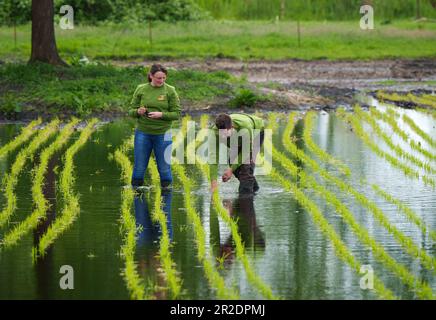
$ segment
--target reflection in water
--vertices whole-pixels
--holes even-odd
[[[137,249],[136,258],[138,265],[138,273],[145,279],[151,279],[151,281],[159,287],[165,287],[165,280],[162,274],[158,274],[157,270],[161,269],[160,261],[158,256],[159,250],[159,238],[162,232],[159,223],[152,221],[149,203],[155,201],[149,201],[150,193],[146,194],[135,195],[134,202],[136,223],[138,228],[137,237]],[[171,241],[173,240],[173,232],[171,216],[172,190],[167,190],[162,192],[163,212],[164,210],[167,220],[167,227],[169,236]],[[166,299],[165,292],[161,291],[156,291],[156,299]]]
[[[45,198],[50,202],[46,214],[46,219],[40,221],[33,233],[33,240],[34,246],[36,249],[39,245],[40,238],[45,234],[49,227],[56,217],[56,177],[54,169],[58,162],[59,157],[54,155],[49,162],[45,177],[45,183],[43,187],[43,193]],[[53,255],[53,246],[50,246],[44,255],[36,257],[35,265],[37,294],[38,299],[50,299],[51,286],[50,283],[53,279],[53,275],[59,272],[54,268]]]
[[[125,138],[131,134],[134,124],[123,119],[114,121],[101,131],[96,132],[98,143],[89,143],[74,160],[77,167],[77,192],[81,194],[80,205],[83,212],[78,223],[40,259],[33,266],[29,253],[32,244],[37,246],[40,235],[44,233],[56,214],[54,176],[51,164],[46,177],[44,194],[52,202],[46,220],[40,224],[32,237],[26,237],[12,250],[1,250],[0,255],[0,299],[50,299],[69,298],[59,287],[59,267],[71,260],[80,263],[81,269],[76,277],[80,284],[74,292],[74,298],[130,298],[119,270],[123,267],[121,258],[116,254],[123,242],[118,223],[121,201],[119,188],[111,188],[119,183],[120,171],[111,161],[107,161],[108,145],[119,146]],[[225,204],[235,219],[246,246],[248,259],[260,277],[285,299],[350,299],[375,298],[373,294],[360,290],[358,275],[338,258],[330,241],[324,237],[317,226],[292,195],[282,190],[266,175],[262,181],[262,192],[256,195],[255,213],[247,214],[254,205],[248,201],[241,203],[239,198]],[[313,131],[313,142],[351,168],[352,176],[346,179],[354,188],[374,201],[393,224],[433,257],[436,253],[436,249],[429,236],[421,232],[402,215],[395,206],[376,195],[369,184],[377,184],[411,208],[423,220],[429,229],[436,229],[436,192],[419,181],[407,179],[404,174],[368,149],[344,121],[331,114],[319,116]],[[187,297],[215,299],[214,291],[208,289],[196,256],[197,252],[191,228],[177,229],[187,224],[185,215],[176,216],[184,207],[183,197],[176,193],[170,202],[164,198],[165,210],[170,215],[169,204],[174,211],[168,225],[171,236],[177,239],[177,245],[173,247],[175,259],[182,272]],[[317,181],[336,194],[352,212],[358,222],[401,264],[422,280],[427,281],[435,289],[435,277],[431,270],[425,270],[416,259],[407,254],[392,235],[350,195],[343,193],[319,175],[315,174]],[[160,230],[151,222],[150,215],[154,201],[153,193],[146,193],[142,199],[135,199],[136,219],[145,228],[139,233],[135,261],[139,262],[138,269],[146,287],[151,281],[158,286],[164,282],[160,273],[161,267],[158,255]],[[208,210],[210,197],[205,195],[206,185],[198,191],[205,199],[203,207],[198,206],[198,212],[204,222],[214,255],[219,258],[225,252],[230,252],[228,260],[231,264],[227,270],[221,270],[227,285],[237,280],[242,298],[257,298],[257,292],[250,286],[239,263],[232,263],[235,254],[229,231],[214,209]],[[414,299],[414,293],[401,285],[401,281],[376,260],[373,254],[355,235],[335,210],[311,190],[301,188],[317,205],[343,241],[361,263],[371,265],[384,283],[400,297]],[[22,210],[18,210],[17,223],[30,209],[29,182],[30,174],[23,174],[15,193]],[[434,119],[416,111],[394,108],[396,112],[410,116],[422,129],[435,138]],[[307,151],[301,138],[304,123],[299,120],[291,138],[302,149]],[[0,179],[10,168],[17,150],[0,160]],[[274,145],[289,158],[295,160],[283,147],[280,139],[286,123],[282,123],[273,139]],[[422,142],[425,149],[434,151],[398,117],[398,125],[413,139]],[[0,144],[11,140],[18,132],[8,133],[12,125],[0,125]],[[416,154],[405,141],[393,133],[392,140],[410,153]],[[333,174],[339,176],[335,166],[326,164],[314,155],[308,152],[321,166]],[[99,253],[98,258],[91,261],[84,255],[91,250]],[[385,151],[390,151],[376,135],[374,139]],[[194,180],[201,186],[203,181],[197,175]],[[4,203],[4,195],[0,194],[0,204]],[[376,104],[381,112],[386,106]],[[383,130],[390,132],[389,126],[384,125]],[[287,178],[292,179],[285,171],[281,171]]]
[[[256,215],[254,207],[254,195],[239,194],[238,198],[234,199],[223,199],[223,205],[226,209],[231,217],[236,221],[242,241],[245,247],[253,250],[253,252],[260,251],[264,251],[265,247],[265,240],[263,232],[259,228],[256,221]],[[213,247],[214,255],[223,260],[223,264],[227,266],[233,262],[235,250],[231,235],[221,244],[221,238],[218,218],[216,210],[211,206],[210,227],[211,244]]]

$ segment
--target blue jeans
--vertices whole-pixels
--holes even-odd
[[[169,186],[172,182],[172,177],[170,159],[169,156],[166,162],[165,155],[165,151],[171,155],[171,149],[172,143],[171,134],[147,134],[137,129],[135,130],[134,145],[134,165],[132,179],[132,186],[138,186],[143,185],[145,172],[147,168],[152,150],[154,152],[162,186]]]

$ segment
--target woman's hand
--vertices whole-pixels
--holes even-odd
[[[146,109],[145,107],[141,107],[137,109],[137,113],[142,116],[146,113]]]
[[[149,118],[156,119],[162,118],[163,113],[161,112],[149,112],[148,115]]]

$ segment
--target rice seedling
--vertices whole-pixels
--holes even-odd
[[[254,271],[251,267],[250,263],[244,251],[244,246],[238,228],[237,223],[232,219],[227,211],[222,204],[219,195],[218,190],[215,190],[212,195],[212,202],[218,214],[221,218],[229,227],[232,235],[235,246],[236,255],[243,265],[245,271],[249,282],[266,298],[271,300],[278,299],[272,292],[271,288],[266,284],[263,281]],[[196,164],[206,179],[210,182],[209,166],[199,159],[197,159]],[[206,132],[205,130],[196,136],[197,142],[201,142],[206,136]],[[206,129],[207,125],[206,117],[202,119],[201,125],[201,129]]]
[[[338,257],[352,268],[355,272],[359,274],[361,269],[361,264],[350,251],[333,228],[324,217],[321,211],[312,200],[309,199],[296,185],[285,178],[274,167],[271,172],[271,177],[283,187],[287,191],[291,193],[292,195],[311,217],[314,222],[318,227],[326,238],[329,239]],[[381,280],[376,275],[374,278],[374,288],[378,296],[382,299],[390,300],[397,299],[391,291],[385,287]]]
[[[198,260],[202,263],[205,274],[212,288],[215,288],[218,299],[238,299],[238,294],[227,288],[224,280],[216,270],[212,261],[208,258],[206,244],[206,235],[199,215],[194,208],[193,204],[196,200],[192,196],[192,180],[188,178],[184,169],[180,164],[174,164],[173,167],[183,186],[184,196],[184,202],[188,218],[193,226],[194,230],[194,234],[198,252],[197,251]]]
[[[315,114],[312,110],[306,114],[305,119],[303,137],[309,150],[316,155],[322,160],[335,166],[344,174],[347,176],[351,176],[351,170],[344,164],[337,159],[336,159],[319,147],[315,143],[312,138],[312,133],[314,125],[314,120]]]
[[[28,159],[32,157],[37,150],[54,134],[55,134],[59,124],[59,120],[55,119],[39,132],[26,148],[20,151],[12,165],[10,173],[5,176],[3,182],[5,195],[6,195],[7,202],[0,214],[0,227],[6,224],[16,209],[16,204],[15,187],[18,182],[18,178]]]
[[[60,175],[60,188],[64,201],[64,206],[61,214],[48,228],[46,232],[39,240],[38,246],[33,249],[33,256],[43,255],[47,249],[64,231],[68,229],[78,216],[80,212],[79,198],[74,192],[74,156],[85,144],[94,131],[97,123],[99,119],[92,118],[81,132],[79,137],[72,146],[67,149],[64,160],[64,167]]]
[[[389,201],[396,204],[406,215],[406,216],[411,222],[415,224],[420,228],[423,233],[426,233],[427,228],[422,220],[409,208],[396,199],[388,193],[382,190],[378,185],[372,184],[373,189],[377,192],[384,198]],[[397,126],[398,130],[404,135],[406,135],[407,140],[407,135],[398,127],[393,117],[398,115],[393,111],[389,111],[389,115],[382,113],[374,108],[371,108],[371,113],[373,113],[376,118],[387,120],[391,126]],[[433,237],[436,233],[434,231],[430,231],[430,235]],[[283,160],[282,162],[286,161],[289,167],[289,160]],[[309,137],[305,136],[305,141],[307,145],[307,138]],[[305,124],[305,131],[307,127],[307,121]],[[366,184],[368,182],[362,181]],[[392,115],[391,112],[394,112]]]
[[[159,175],[154,158],[150,158],[149,167],[152,183],[156,190],[155,194],[154,209],[152,213],[152,220],[159,223],[162,234],[160,240],[159,254],[161,263],[166,276],[166,280],[169,286],[172,298],[176,298],[180,295],[181,289],[181,280],[177,274],[177,270],[174,268],[175,264],[172,259],[170,250],[171,242],[167,226],[167,218],[165,213],[162,208],[162,199]]]
[[[64,146],[74,131],[74,126],[80,121],[75,118],[64,127],[54,142],[41,152],[40,157],[40,162],[33,175],[32,197],[36,207],[32,214],[19,224],[11,231],[5,235],[2,242],[5,247],[9,247],[15,244],[28,232],[36,227],[41,220],[44,219],[49,205],[43,194],[44,177],[48,168],[49,161],[52,155]]]
[[[430,109],[418,108],[418,106],[415,110],[426,114],[431,116],[434,119],[436,119],[436,110],[431,109],[429,110]]]
[[[410,208],[401,201],[380,188],[380,187],[374,184],[372,187],[377,193],[387,201],[392,203],[396,205],[398,209],[402,211],[408,219],[410,221],[416,225],[420,229],[423,234],[429,233],[430,237],[436,242],[436,231],[428,228],[423,220]]]
[[[252,268],[248,259],[244,251],[244,246],[238,228],[237,223],[230,216],[228,212],[224,207],[221,202],[218,191],[217,189],[212,196],[212,200],[216,210],[221,218],[230,228],[233,239],[235,246],[237,256],[241,262],[247,275],[247,277],[250,283],[259,290],[260,293],[266,298],[272,300],[279,299],[272,292],[271,288],[266,284],[263,281],[255,272]]]
[[[436,161],[436,155],[433,153],[423,148],[420,143],[415,140],[410,138],[406,132],[399,127],[395,118],[395,113],[392,109],[388,109],[388,113],[383,113],[379,111],[375,108],[370,108],[370,112],[372,116],[388,124],[397,135],[402,138],[402,140],[410,145],[412,149],[420,153],[428,159],[431,160]]]
[[[386,100],[394,102],[405,103],[412,103],[415,105],[424,105],[428,106],[432,108],[436,108],[436,101],[433,96],[429,95],[424,95],[420,97],[417,96],[410,93],[406,95],[401,95],[396,93],[390,94],[380,91],[376,95],[378,99],[383,100],[381,101]]]
[[[394,166],[402,170],[405,175],[409,177],[418,179],[421,178],[424,183],[433,187],[436,187],[436,183],[433,178],[429,177],[424,174],[420,175],[418,171],[412,168],[405,164],[395,157],[388,153],[383,151],[371,138],[365,131],[356,116],[348,115],[342,109],[338,109],[337,114],[343,119],[349,123],[358,137],[375,153],[386,160]]]
[[[173,163],[173,168],[178,178],[182,183],[184,198],[184,202],[188,218],[194,230],[194,236],[197,247],[197,255],[200,262],[202,263],[206,278],[207,278],[212,288],[215,288],[218,299],[238,299],[238,294],[227,288],[224,280],[217,271],[209,257],[211,253],[207,252],[206,241],[206,235],[199,215],[192,204],[195,203],[195,197],[192,196],[192,191],[193,181],[187,175],[183,166],[178,163]],[[182,128],[179,132],[179,136],[176,140],[180,143],[183,142],[183,137],[186,130],[187,121],[183,121]],[[203,122],[208,120],[207,115],[203,115],[201,118],[202,123]],[[175,145],[173,149],[177,149]],[[194,144],[197,141],[193,141]]]
[[[382,130],[374,118],[371,117],[360,108],[357,104],[354,108],[354,111],[360,120],[364,120],[370,125],[372,129],[378,136],[382,138],[385,143],[400,157],[409,160],[410,162],[423,169],[427,172],[432,174],[436,174],[436,169],[432,168],[431,164],[425,163],[418,158],[411,154],[405,151],[398,145],[393,143],[392,139],[387,133]]]
[[[128,289],[129,290],[131,299],[138,300],[148,300],[153,298],[146,294],[145,287],[137,271],[134,257],[136,248],[136,235],[137,231],[136,220],[132,212],[132,204],[134,200],[134,190],[128,187],[123,187],[121,195],[122,202],[121,209],[121,231],[124,236],[121,248],[121,255],[124,260],[124,269],[122,273]],[[115,161],[117,162],[121,169],[122,180],[127,186],[130,182],[130,179],[133,171],[132,164],[126,154],[133,146],[133,135],[124,142],[120,148],[115,151],[114,156]]]
[[[413,242],[411,238],[407,236],[392,224],[377,205],[360,192],[344,181],[330,174],[325,170],[320,167],[318,163],[309,157],[292,142],[290,138],[293,126],[294,128],[296,113],[291,113],[289,117],[289,121],[282,136],[282,142],[286,150],[287,151],[326,180],[338,186],[341,191],[347,194],[351,194],[359,203],[371,213],[374,217],[401,245],[411,256],[419,259],[426,268],[436,273],[436,262],[434,258],[430,256],[423,250],[416,246]],[[342,109],[340,112],[344,112]]]
[[[305,187],[311,188],[315,191],[331,205],[342,217],[359,239],[374,252],[375,257],[389,269],[393,272],[405,283],[413,290],[416,291],[417,296],[424,299],[433,299],[433,294],[431,288],[426,284],[417,279],[403,266],[397,263],[384,249],[375,239],[371,237],[365,228],[358,224],[350,210],[337,198],[335,194],[329,191],[323,186],[318,184],[316,180],[310,176],[303,170],[299,170],[297,166],[283,154],[278,151],[274,146],[270,145],[275,162],[280,164],[291,176],[299,181]]]
[[[5,156],[9,153],[17,148],[27,141],[30,137],[36,133],[35,127],[41,124],[42,120],[40,118],[31,122],[25,127],[22,130],[20,134],[11,141],[5,145],[0,148],[0,158],[4,157]]]
[[[403,114],[402,118],[404,122],[408,124],[412,129],[414,131],[424,140],[431,146],[434,148],[436,148],[436,140],[435,140],[428,134],[421,129],[410,117],[405,114]]]

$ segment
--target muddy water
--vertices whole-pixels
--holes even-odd
[[[122,276],[123,261],[119,253],[123,240],[120,230],[121,180],[118,165],[108,157],[133,131],[134,124],[128,120],[118,120],[100,127],[74,158],[76,175],[75,190],[80,196],[80,215],[73,225],[56,241],[44,258],[32,261],[32,248],[51,222],[62,214],[62,201],[56,186],[57,174],[62,168],[61,154],[57,154],[51,162],[46,179],[45,194],[52,204],[46,222],[20,240],[17,246],[0,251],[0,299],[129,299],[129,294]],[[361,290],[359,282],[361,276],[336,256],[330,241],[323,236],[309,215],[293,197],[268,176],[258,176],[261,192],[253,197],[238,197],[236,180],[219,186],[223,204],[237,222],[249,261],[253,269],[277,296],[287,299],[373,299],[377,297],[372,290]],[[376,195],[368,184],[361,183],[362,179],[377,184],[413,209],[431,229],[436,230],[436,192],[419,181],[404,177],[403,173],[376,155],[334,114],[319,113],[313,134],[314,142],[350,167],[353,176],[347,181],[380,207],[391,222],[431,256],[436,256],[436,246],[432,241],[398,212],[396,207]],[[201,265],[198,261],[192,227],[186,216],[180,184],[176,183],[172,191],[163,196],[163,207],[168,217],[168,226],[173,244],[172,256],[183,283],[182,299],[215,299],[214,291],[209,287]],[[206,246],[215,257],[224,257],[216,266],[229,288],[234,286],[242,298],[263,298],[248,280],[242,264],[237,258],[230,230],[211,205],[207,182],[194,170],[189,169],[197,183],[194,193],[196,204],[206,235]],[[136,252],[137,270],[146,285],[153,283],[159,288],[166,284],[158,256],[160,231],[150,220],[155,191],[150,190],[132,203],[132,213],[143,227],[138,234]],[[404,299],[417,298],[392,272],[376,261],[371,251],[359,241],[346,222],[312,190],[305,190],[306,194],[316,202],[326,218],[361,264],[370,265],[383,283],[399,297]],[[436,292],[436,278],[415,259],[411,258],[394,238],[363,208],[351,197],[343,194],[335,187],[315,175],[318,181],[334,192],[350,208],[356,219],[385,249],[388,253],[420,279],[425,280]],[[34,163],[28,163],[19,180],[16,190],[18,207],[8,227],[0,228],[0,238],[31,213],[33,207],[31,195],[31,169]],[[429,116],[410,110],[397,110],[406,113],[418,123],[422,129],[436,138],[435,123]],[[58,271],[65,264],[74,268],[74,290],[62,290],[58,284],[62,276]],[[0,145],[5,144],[17,135],[22,125],[5,124],[0,126]],[[0,160],[0,178],[9,172],[18,150]],[[321,165],[332,174],[339,175],[337,168],[328,164]],[[293,134],[301,136],[304,125],[300,120]],[[394,141],[413,153],[413,150],[393,134]],[[159,300],[168,297],[164,290],[158,289],[155,295]],[[374,135],[378,144],[385,150],[390,150]],[[4,195],[0,193],[0,202],[2,209],[5,202]],[[436,151],[423,142],[425,149]],[[385,107],[374,102],[381,111]],[[282,120],[280,134],[286,123]],[[418,136],[410,133],[413,138],[421,141]],[[278,138],[276,145],[283,150]],[[408,130],[407,126],[400,122],[401,127]],[[306,148],[299,140],[300,148]]]

